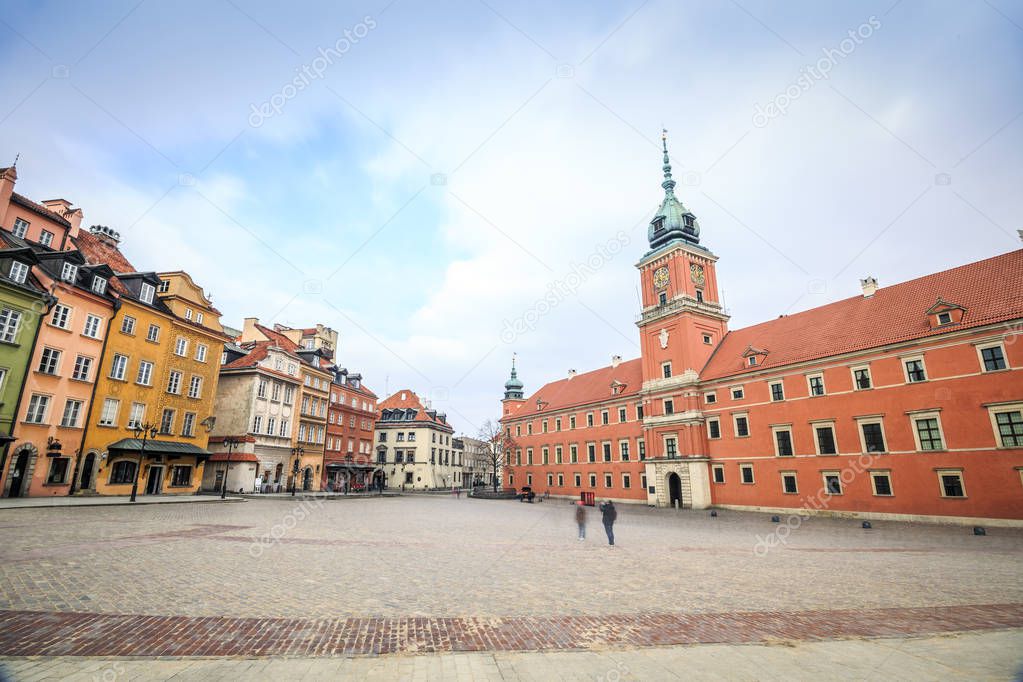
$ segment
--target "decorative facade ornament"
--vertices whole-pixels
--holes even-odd
[[[692,263],[690,266],[690,275],[693,282],[702,287],[706,281],[704,268],[701,264]]]
[[[664,328],[660,329],[659,337],[660,345],[662,349],[666,349],[668,344],[669,332]]]
[[[669,270],[667,266],[663,266],[656,269],[653,276],[653,284],[656,289],[663,289],[669,284],[670,278]]]

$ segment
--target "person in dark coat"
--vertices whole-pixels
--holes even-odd
[[[615,545],[614,540],[613,525],[617,517],[617,512],[613,502],[610,500],[600,505],[600,509],[602,513],[602,520],[608,539],[610,547]]]
[[[578,527],[578,541],[585,541],[586,512],[582,501],[577,501],[575,516]]]

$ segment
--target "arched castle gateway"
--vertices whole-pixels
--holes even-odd
[[[574,371],[528,395],[514,365],[501,402],[508,463],[502,480],[506,488],[530,486],[537,492],[577,499],[584,491],[598,498],[668,507],[703,508],[712,506],[768,511],[800,509],[810,512],[887,518],[984,519],[1015,523],[1023,517],[1023,343],[1014,343],[1023,324],[1023,249],[895,285],[881,288],[872,276],[862,280],[862,294],[814,309],[775,318],[776,311],[765,311],[768,322],[732,331],[720,301],[715,256],[702,242],[699,221],[677,198],[665,141],[663,145],[663,199],[648,228],[649,249],[638,261],[643,305],[638,323],[642,356],[583,373]]]

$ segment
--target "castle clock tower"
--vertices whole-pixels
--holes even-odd
[[[649,250],[637,264],[641,279],[642,313],[638,325],[641,335],[645,445],[648,454],[647,475],[651,503],[661,506],[691,506],[699,508],[710,504],[704,423],[697,387],[699,373],[727,331],[727,317],[721,306],[716,277],[716,256],[700,243],[700,228],[696,217],[675,196],[665,132],[662,137],[664,198],[648,229]]]

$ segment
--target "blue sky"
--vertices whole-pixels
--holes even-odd
[[[409,386],[447,411],[458,430],[472,434],[486,418],[495,418],[512,351],[517,352],[528,393],[550,380],[607,364],[611,355],[638,356],[636,262],[645,250],[645,224],[661,199],[659,131],[668,127],[678,195],[701,220],[703,243],[714,251],[734,328],[857,294],[859,277],[875,275],[882,286],[1018,248],[1023,180],[1023,7],[1003,0],[934,3],[911,0],[836,4],[741,2],[544,3],[466,0],[459,2],[278,3],[223,0],[172,3],[134,0],[91,6],[80,3],[7,3],[0,31],[0,163],[20,152],[18,190],[38,200],[61,196],[84,208],[87,224],[107,224],[122,232],[125,252],[141,270],[185,269],[210,292],[230,325],[249,315],[296,326],[322,322],[341,332],[340,363],[361,372],[377,393]],[[526,334],[501,334],[509,322],[535,313],[549,288],[611,241],[621,246],[570,295],[542,312]],[[305,68],[322,68],[300,91],[286,87]],[[280,110],[260,121],[251,112],[276,98]],[[787,97],[784,115],[755,116]],[[829,59],[826,79],[804,69]],[[317,63],[340,39],[343,50]]]

